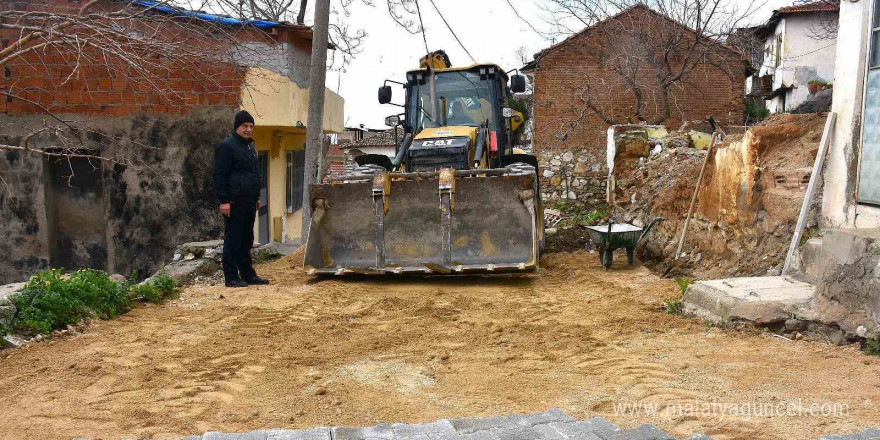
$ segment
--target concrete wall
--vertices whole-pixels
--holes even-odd
[[[163,261],[169,260],[174,247],[179,243],[221,238],[223,224],[213,192],[213,155],[216,144],[228,135],[231,109],[223,107],[193,108],[183,117],[143,114],[125,118],[91,118],[91,125],[100,127],[105,136],[83,135],[82,144],[104,157],[116,157],[131,165],[106,164],[103,171],[106,206],[107,256],[106,266],[109,271],[128,275],[136,269],[141,277],[151,275]],[[0,223],[5,238],[0,245],[0,283],[26,280],[34,271],[58,264],[52,260],[50,245],[53,225],[48,217],[44,158],[38,154],[6,154],[0,155],[0,173],[9,184],[9,192],[0,196]],[[41,126],[41,117],[15,117],[1,116],[0,125],[7,127],[0,136],[4,141],[16,143],[27,127]],[[35,138],[35,148],[57,145],[53,138]],[[13,121],[16,129],[8,128]]]
[[[786,98],[786,109],[793,109],[805,101],[809,95],[808,82],[815,79],[833,82],[836,56],[836,42],[832,40],[816,40],[813,35],[820,26],[822,19],[821,14],[803,14],[786,17],[786,32],[784,40],[785,53],[783,59],[783,81],[788,85],[794,86],[794,89],[788,92]]]
[[[859,156],[861,149],[863,99],[872,2],[868,0],[863,0],[856,2],[841,2],[836,55],[837,62],[835,67],[832,111],[838,115],[825,168],[822,213],[825,228],[871,228],[880,227],[880,209],[856,204]]]
[[[25,280],[34,272],[49,267],[49,258],[48,221],[46,215],[43,176],[44,159],[40,156],[11,152],[0,153],[0,174],[5,184],[0,183],[0,232],[4,238],[0,242],[0,280],[0,284]],[[17,133],[3,132],[0,136],[0,141],[5,142],[16,139]]]

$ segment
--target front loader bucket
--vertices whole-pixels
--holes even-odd
[[[528,271],[537,269],[539,213],[536,176],[532,168],[525,172],[505,168],[496,170],[478,170],[456,171],[449,169],[431,173],[379,173],[373,176],[357,176],[361,180],[312,186],[313,219],[306,248],[304,267],[312,274],[448,274]]]

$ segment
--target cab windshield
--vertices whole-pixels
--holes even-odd
[[[477,73],[462,71],[437,73],[435,78],[436,100],[437,113],[446,112],[446,126],[479,126],[487,123],[490,130],[496,129],[494,112],[492,110],[492,88],[495,80],[481,80]],[[425,84],[412,86],[409,97],[408,108],[408,113],[415,116],[406,120],[415,122],[410,128],[416,131],[420,128],[437,127],[441,125],[441,118],[432,114],[430,83],[426,78]],[[445,101],[445,110],[442,106]]]

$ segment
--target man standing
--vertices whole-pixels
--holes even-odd
[[[220,212],[224,216],[225,226],[222,262],[226,287],[245,287],[251,284],[269,284],[269,281],[258,277],[253,267],[250,252],[254,239],[253,230],[257,211],[260,207],[259,199],[262,180],[258,158],[252,140],[255,119],[246,111],[242,110],[235,114],[233,133],[216,147],[214,178],[216,192],[220,205]]]

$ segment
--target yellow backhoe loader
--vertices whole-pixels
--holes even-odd
[[[359,168],[354,172],[311,187],[312,220],[305,252],[304,265],[309,274],[410,274],[437,275],[533,271],[537,269],[544,238],[543,215],[536,157],[513,148],[515,130],[523,122],[523,115],[507,106],[511,94],[525,91],[525,78],[518,74],[509,77],[497,64],[481,64],[453,69],[444,51],[436,51],[421,59],[420,68],[407,72],[404,83],[387,80],[379,90],[379,103],[390,104],[392,97],[391,83],[400,84],[405,93],[404,114],[386,117],[386,124],[400,130],[394,157],[378,154],[367,154],[355,158]]]

